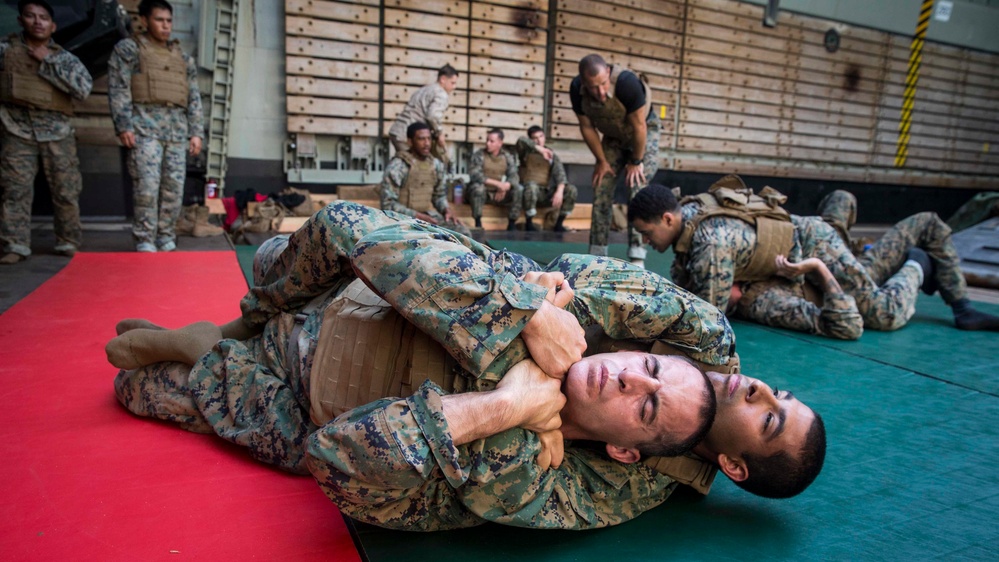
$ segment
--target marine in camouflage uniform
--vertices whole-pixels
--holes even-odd
[[[468,194],[472,214],[476,221],[476,226],[481,228],[481,219],[486,201],[508,206],[508,229],[512,229],[523,209],[523,188],[519,179],[517,156],[501,147],[497,155],[490,155],[485,148],[475,151],[470,160]],[[487,179],[510,182],[511,186],[502,200],[498,202],[494,201],[492,195],[496,190],[485,183]]]
[[[594,189],[589,252],[595,255],[606,255],[612,219],[613,198],[618,180],[623,177],[626,165],[641,165],[646,180],[629,187],[628,201],[652,180],[658,169],[659,141],[662,127],[660,119],[653,107],[650,88],[640,76],[618,65],[608,66],[601,57],[598,62],[608,74],[610,88],[604,102],[594,98],[586,89],[581,75],[574,78],[570,86],[570,98],[573,109],[579,119],[584,138],[600,165],[601,158],[593,144],[597,141],[587,138],[593,128],[600,133],[599,147],[602,151],[603,160],[610,166],[611,172],[603,177]],[[628,257],[637,262],[644,262],[646,255],[641,234],[629,226],[628,233],[629,242]],[[644,147],[636,146],[637,134],[628,117],[635,112],[642,112],[646,129]],[[636,159],[640,151],[642,156]]]
[[[664,502],[677,483],[642,464],[621,464],[592,449],[569,446],[562,466],[543,471],[534,463],[541,446],[533,432],[515,429],[462,446],[453,446],[444,420],[440,397],[445,391],[428,381],[407,399],[388,399],[360,407],[320,427],[311,421],[309,378],[324,307],[353,280],[355,270],[406,319],[440,343],[461,366],[454,384],[465,390],[491,390],[510,367],[529,355],[519,334],[545,297],[546,289],[520,280],[525,273],[543,268],[521,255],[495,251],[468,238],[423,223],[339,201],[314,216],[289,239],[288,248],[277,257],[261,255],[254,275],[269,269],[241,302],[243,323],[264,329],[263,333],[246,341],[223,340],[193,367],[169,362],[119,373],[114,383],[119,400],[135,413],[173,421],[192,431],[213,432],[248,449],[253,457],[297,473],[311,471],[327,494],[350,516],[387,527],[426,530],[466,527],[489,521],[528,527],[584,529],[620,523]],[[709,365],[723,365],[734,352],[734,336],[722,313],[660,277],[615,259],[567,254],[548,265],[547,270],[563,272],[575,291],[569,309],[584,326],[598,326],[611,338],[649,342],[663,339]],[[314,298],[320,305],[298,318],[302,328],[293,340],[297,314]],[[375,419],[384,424],[378,429],[367,424]]]
[[[78,58],[49,39],[47,43],[48,54],[40,62],[29,54],[29,46],[22,34],[12,34],[0,42],[0,72],[3,82],[0,97],[0,121],[2,125],[2,147],[0,151],[0,192],[2,196],[2,214],[0,218],[0,235],[5,263],[14,263],[30,255],[30,228],[34,183],[40,156],[52,195],[57,253],[73,255],[82,243],[79,204],[82,182],[74,132],[68,117],[72,112],[72,98],[84,100],[92,89],[92,77]],[[15,90],[26,83],[48,99],[31,101],[14,95]]]
[[[577,198],[577,188],[568,182],[564,166],[556,153],[552,152],[552,159],[549,163],[538,150],[538,145],[529,137],[520,137],[515,145],[520,163],[519,177],[524,188],[524,211],[529,224],[537,212],[538,204],[550,206],[556,193],[561,187],[562,199],[555,225],[555,230],[563,230],[562,223],[574,210]]]
[[[446,175],[445,165],[439,159],[429,156],[429,162],[420,161],[420,165],[432,167],[432,172],[427,174],[421,170],[419,177],[412,177],[411,170],[413,166],[409,161],[416,162],[420,159],[409,148],[404,152],[398,152],[386,165],[379,189],[380,203],[382,211],[391,211],[417,219],[417,213],[424,213],[436,220],[438,225],[453,231],[468,235],[468,228],[459,223],[445,219],[449,206],[444,184]],[[430,202],[421,210],[411,208],[415,201]],[[404,204],[400,199],[406,199]]]
[[[432,154],[446,164],[448,160],[446,147],[442,146],[444,137],[444,117],[449,105],[449,95],[456,87],[459,72],[449,65],[446,65],[439,70],[437,82],[421,87],[411,96],[403,110],[397,117],[389,131],[389,138],[397,153],[407,151],[409,147],[407,140],[407,129],[413,122],[424,122],[430,126],[433,140],[431,147]]]
[[[867,328],[882,330],[894,330],[904,326],[914,313],[917,294],[922,275],[918,268],[903,268],[879,285],[852,253],[833,228],[819,217],[790,216],[795,228],[792,247],[787,257],[792,262],[799,262],[806,258],[817,257],[826,265],[846,294],[852,296]],[[742,220],[729,217],[717,216],[703,220],[693,235],[685,268],[678,259],[671,270],[674,281],[723,310],[727,308],[736,273],[743,270],[749,265],[756,243],[756,233],[753,226]],[[692,219],[697,212],[698,203],[692,201],[680,207],[684,222]],[[768,306],[765,301],[756,306],[765,310]],[[794,282],[802,283],[800,277]],[[762,317],[763,313],[754,316]]]
[[[128,167],[133,181],[134,205],[133,236],[139,250],[146,251],[176,249],[176,224],[182,204],[189,139],[203,139],[204,122],[195,61],[191,56],[183,52],[177,40],[169,40],[166,47],[159,47],[146,33],[120,41],[115,47],[109,61],[109,104],[116,132],[119,136],[129,132],[134,133],[135,145],[129,152]],[[147,56],[170,61],[169,76],[156,80],[144,77],[149,74],[141,60]],[[132,89],[143,83],[145,92],[140,97]],[[174,84],[168,93],[165,89],[164,83]]]
[[[921,212],[906,218],[892,226],[882,237],[858,254],[857,259],[875,284],[891,284],[897,282],[896,278],[912,255],[912,249],[917,248],[926,252],[932,265],[928,269],[929,273],[921,284],[913,279],[914,286],[929,294],[939,291],[945,303],[953,308],[957,327],[970,330],[997,329],[998,319],[970,308],[970,302],[967,297],[967,283],[960,269],[960,257],[951,239],[952,229],[935,212]],[[819,212],[824,220],[834,226],[846,244],[850,244],[848,229],[856,222],[856,198],[849,192],[836,190],[820,202]]]

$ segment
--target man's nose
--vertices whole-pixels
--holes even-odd
[[[765,384],[758,382],[752,384],[747,397],[748,402],[764,402],[773,405],[777,405],[777,398],[772,391],[772,389]]]
[[[660,381],[651,377],[646,374],[626,370],[619,374],[619,378],[624,387],[622,392],[630,394],[632,393],[645,394],[657,391],[661,385]]]

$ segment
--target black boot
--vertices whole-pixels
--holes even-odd
[[[964,330],[987,331],[999,331],[999,317],[976,310],[971,306],[970,302],[966,297],[950,303],[954,314],[955,324],[957,328]]]
[[[563,224],[565,217],[561,215],[559,215],[553,228],[553,232],[566,232],[567,230]]]
[[[526,218],[525,227],[524,231],[536,231],[537,229],[534,223],[533,222],[532,217],[528,217]]]
[[[509,219],[508,222],[507,231],[515,231],[516,229],[516,220],[514,219]]]
[[[474,224],[475,228],[479,229],[483,228],[481,220],[481,217],[475,217],[474,220]]]
[[[919,264],[923,272],[923,282],[920,288],[925,294],[930,295],[934,294],[937,289],[937,285],[935,277],[935,267],[930,257],[925,251],[917,247],[909,249],[907,256],[907,260],[911,260]]]

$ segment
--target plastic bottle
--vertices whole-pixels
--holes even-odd
[[[205,189],[205,195],[206,199],[213,199],[218,197],[218,185],[215,179],[209,178],[206,184]]]
[[[454,185],[454,202],[457,206],[463,204],[463,185],[459,183]]]

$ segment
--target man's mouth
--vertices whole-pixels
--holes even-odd
[[[733,398],[734,394],[740,386],[741,380],[741,376],[737,374],[732,374],[729,379],[727,387],[728,391],[728,395],[729,399]]]

